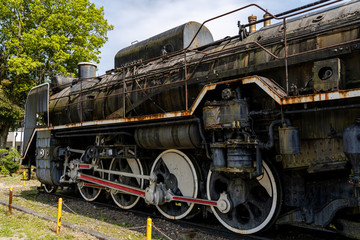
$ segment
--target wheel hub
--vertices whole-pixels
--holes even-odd
[[[225,193],[221,193],[220,198],[218,201],[218,203],[217,208],[218,208],[220,212],[224,213],[228,213],[231,209],[231,203],[229,199],[228,200],[228,195],[224,192]]]
[[[175,193],[178,188],[178,183],[177,179],[175,175],[170,173],[170,174],[166,176],[165,181],[166,189],[170,189],[171,191]]]
[[[181,219],[188,215],[194,207],[194,203],[188,203],[190,204],[175,201],[167,202],[167,194],[187,197],[196,198],[198,190],[198,185],[197,174],[194,165],[187,155],[180,151],[173,149],[169,149],[160,154],[154,162],[150,175],[156,175],[156,193],[153,189],[153,192],[155,198],[160,184],[162,189],[162,196],[164,199],[165,203],[159,202],[160,204],[156,206],[160,212],[162,214],[166,217],[172,219]],[[161,197],[159,193],[157,197]]]

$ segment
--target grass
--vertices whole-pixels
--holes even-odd
[[[79,231],[66,228],[62,226],[60,234],[56,235],[56,223],[47,221],[32,215],[17,211],[13,209],[13,215],[8,216],[8,207],[0,204],[0,238],[9,238],[11,237],[23,239],[96,239],[95,237]],[[141,240],[146,238],[144,232],[145,228],[141,232],[127,229],[133,227],[133,223],[129,222],[118,222],[112,221],[110,216],[103,213],[105,209],[101,207],[96,207],[91,204],[88,204],[86,213],[82,211],[75,206],[71,206],[72,210],[79,213],[79,215],[71,212],[63,205],[62,220],[71,223],[109,235],[121,239]],[[0,198],[4,200],[8,198],[9,187],[14,185],[13,203],[53,217],[57,217],[57,197],[50,195],[43,194],[39,195],[36,186],[41,185],[36,180],[32,180],[26,183],[25,187],[22,186],[21,176],[5,177],[0,176]],[[152,239],[165,239],[154,232]],[[68,204],[65,198],[63,203]],[[145,219],[144,226],[146,225]]]
[[[87,234],[76,232],[70,229],[65,229],[57,235],[55,231],[57,225],[52,222],[47,221],[32,215],[22,213],[13,209],[12,215],[8,215],[8,207],[6,206],[0,205],[0,237],[5,238],[9,238],[11,237],[23,239],[91,239],[91,236]]]

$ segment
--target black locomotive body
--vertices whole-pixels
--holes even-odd
[[[267,14],[262,22],[267,25],[248,34],[245,26],[240,26],[240,35],[214,41],[208,29],[195,22],[190,22],[119,51],[115,58],[115,69],[107,72],[104,76],[95,77],[95,65],[86,63],[79,64],[79,79],[59,78],[63,84],[55,83],[49,97],[49,84],[43,84],[30,91],[26,106],[23,163],[36,165],[38,178],[49,192],[57,186],[76,184],[82,196],[89,201],[95,200],[103,190],[107,190],[117,205],[125,209],[133,208],[141,198],[148,204],[154,204],[164,217],[179,219],[191,216],[198,211],[212,211],[221,224],[232,231],[243,234],[251,234],[265,230],[273,224],[304,224],[315,227],[335,226],[346,234],[347,221],[356,219],[360,203],[359,195],[360,119],[360,63],[360,1],[351,1],[297,16],[290,12],[282,16]],[[311,4],[311,8],[324,7],[326,0]],[[268,25],[271,18],[280,19],[279,23]],[[37,126],[39,115],[44,123]]]

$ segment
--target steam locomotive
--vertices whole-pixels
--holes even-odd
[[[156,207],[161,214],[170,219],[188,218],[199,212],[212,212],[222,225],[235,233],[252,234],[266,230],[274,224],[291,224],[325,228],[330,226],[346,234],[360,228],[355,227],[360,205],[359,176],[360,143],[360,0],[343,3],[336,1],[319,1],[275,16],[254,3],[223,15],[227,15],[251,7],[264,11],[264,18],[258,21],[255,16],[249,16],[249,24],[239,25],[239,35],[214,41],[210,32],[203,24],[189,22],[121,50],[115,55],[115,67],[102,76],[95,77],[96,65],[91,63],[79,63],[79,78],[58,77],[52,82],[37,86],[29,92],[25,109],[24,147],[22,165],[36,165],[36,175],[47,192],[55,191],[58,186],[76,186],[84,199],[92,202],[104,191],[108,192],[116,204],[123,209],[132,209],[141,200]],[[271,24],[273,18],[277,23]]]

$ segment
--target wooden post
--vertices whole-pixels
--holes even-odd
[[[59,197],[58,206],[57,222],[56,233],[58,234],[60,232],[61,222],[62,205],[63,202],[61,197],[60,199]]]
[[[10,187],[9,198],[9,210],[8,214],[11,215],[12,213],[12,205],[13,191],[13,187]]]
[[[24,170],[23,173],[23,186],[25,186],[25,175],[26,175]]]

